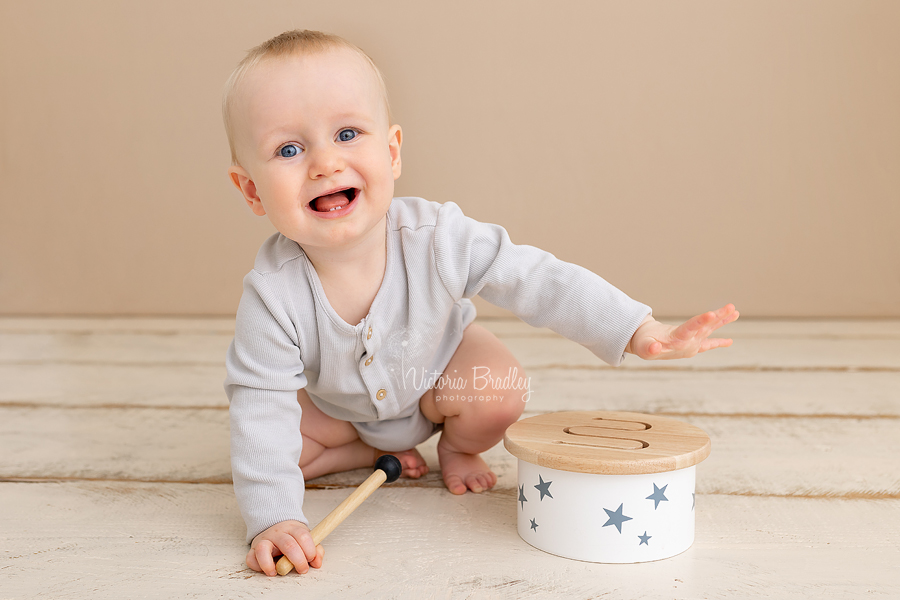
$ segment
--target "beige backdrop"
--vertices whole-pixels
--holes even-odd
[[[458,203],[470,216],[506,226],[514,242],[536,245],[593,270],[663,315],[687,315],[734,301],[746,316],[900,316],[900,1],[582,2],[187,1],[113,2],[0,0],[0,314],[233,314],[256,250],[272,228],[249,211],[226,177],[229,155],[220,119],[220,93],[227,75],[248,48],[288,28],[316,28],[344,35],[369,52],[386,74],[397,121],[404,127],[404,172],[396,193]]]

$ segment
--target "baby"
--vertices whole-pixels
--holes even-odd
[[[537,327],[547,327],[586,347],[608,364],[619,365],[627,351],[645,359],[679,358],[731,344],[731,340],[708,338],[713,330],[739,318],[733,305],[697,316],[676,328],[653,320],[650,308],[635,301],[593,273],[533,247],[512,244],[504,228],[471,220],[452,202],[440,204],[413,197],[393,198],[394,182],[401,174],[402,129],[392,121],[384,83],[376,66],[361,50],[339,37],[311,31],[289,31],[251,50],[229,79],[222,107],[232,155],[231,178],[256,216],[266,215],[277,230],[260,248],[253,270],[245,277],[234,339],[228,351],[226,389],[230,402],[232,466],[235,492],[251,545],[246,561],[251,568],[275,576],[274,557],[284,553],[301,573],[322,564],[323,550],[313,544],[302,508],[305,479],[370,465],[386,451],[399,457],[405,477],[420,478],[429,468],[414,447],[439,432],[437,449],[443,481],[450,493],[481,492],[494,486],[497,478],[479,455],[499,442],[506,428],[520,417],[530,392],[522,365],[494,335],[476,323],[471,296],[479,295]]]

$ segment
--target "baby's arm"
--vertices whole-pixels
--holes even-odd
[[[228,376],[225,383],[230,402],[231,458],[235,493],[241,513],[247,525],[247,540],[252,545],[247,557],[247,566],[273,574],[272,554],[283,553],[304,573],[308,564],[319,565],[321,560],[305,526],[303,513],[304,479],[299,464],[302,448],[300,429],[302,409],[297,399],[297,390],[307,385],[295,327],[278,299],[262,275],[254,271],[245,278],[245,287],[236,319],[235,338],[229,349],[226,360]]]
[[[734,321],[740,316],[732,303],[716,311],[708,312],[694,317],[679,326],[667,325],[659,322],[648,316],[635,332],[625,350],[646,360],[686,358],[711,349],[731,346],[732,339],[709,338],[710,334],[716,329]]]
[[[276,576],[274,556],[280,554],[287,556],[299,574],[307,573],[309,567],[320,568],[323,562],[324,552],[321,545],[315,545],[307,526],[299,521],[288,520],[276,524],[263,531],[254,538],[246,559],[247,565],[254,570],[263,572],[269,576]]]

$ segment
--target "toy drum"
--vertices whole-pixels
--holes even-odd
[[[517,520],[519,534],[525,541],[541,550],[564,557],[601,563],[632,563],[658,560],[676,555],[690,548],[694,538],[695,466],[710,454],[710,439],[700,428],[669,418],[630,412],[580,411],[549,413],[518,421],[508,428],[503,442],[507,450],[518,458]]]

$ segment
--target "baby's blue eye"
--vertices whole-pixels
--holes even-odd
[[[340,131],[338,135],[338,139],[345,142],[354,139],[358,133],[352,129],[345,129]]]
[[[295,157],[299,152],[298,148],[292,144],[288,144],[280,149],[279,152],[280,156],[287,158]]]

